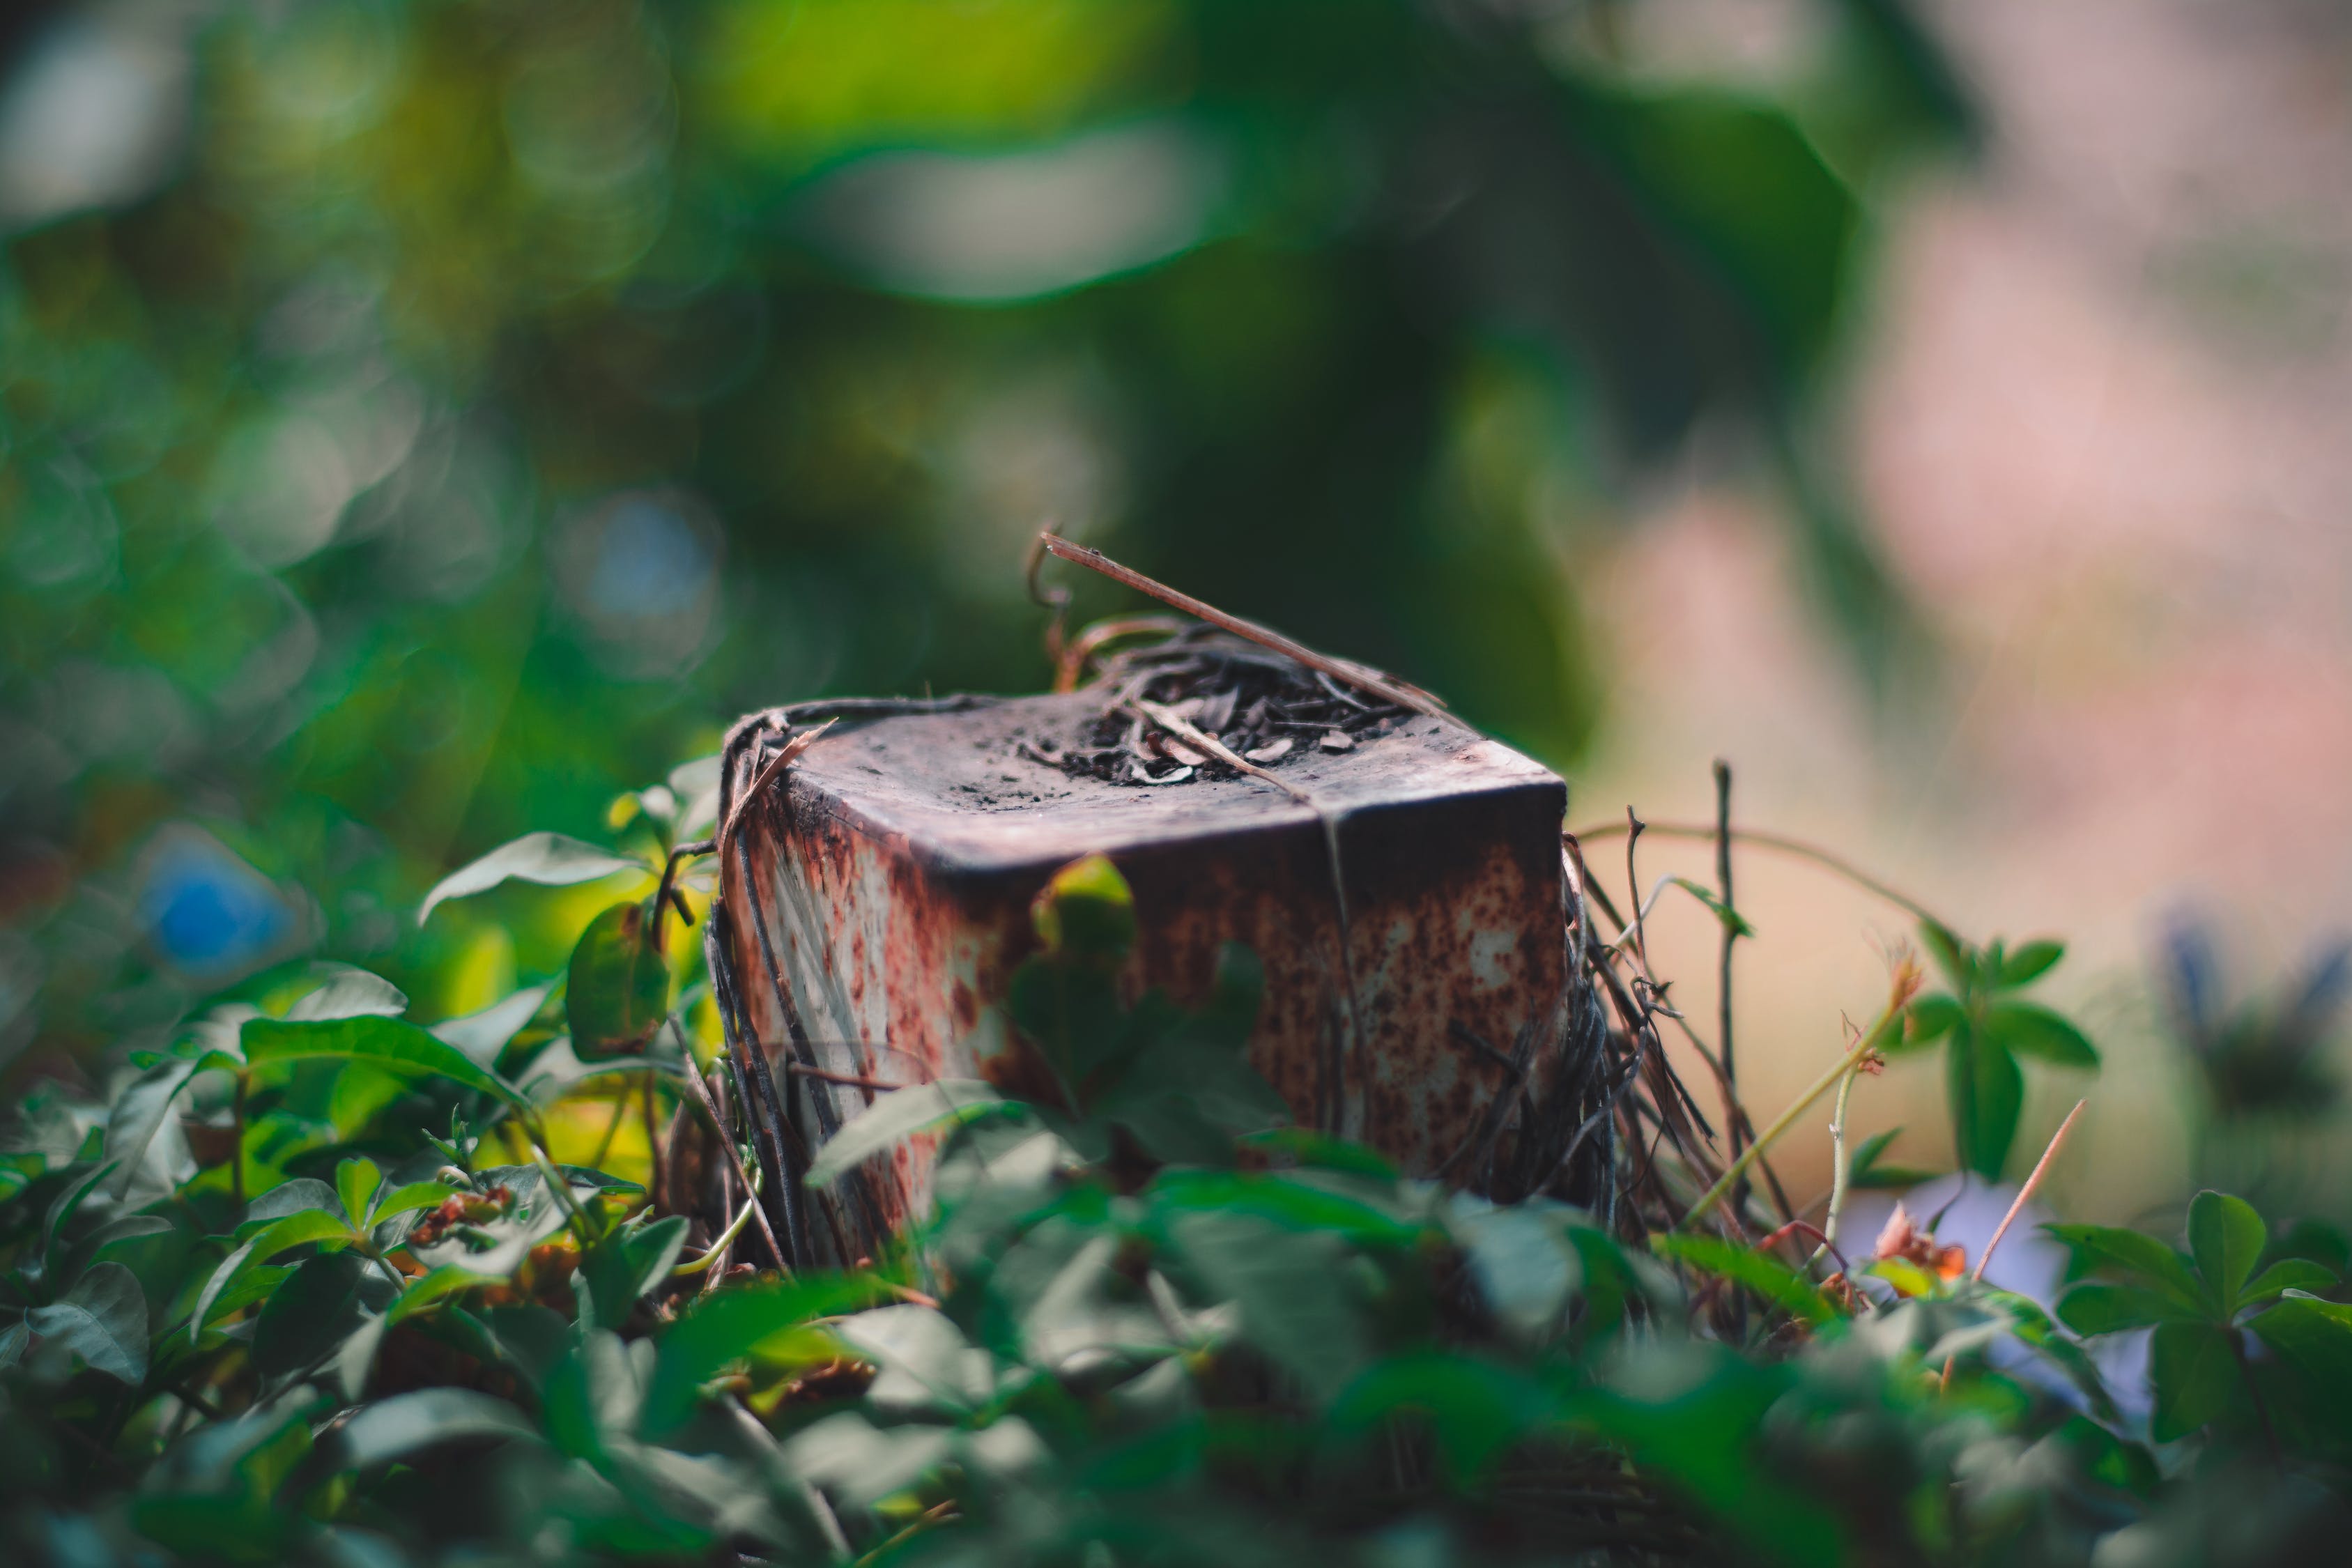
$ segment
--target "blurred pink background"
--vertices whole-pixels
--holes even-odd
[[[1834,845],[1979,937],[2063,934],[2073,947],[2045,991],[2085,1023],[2109,1063],[2050,1189],[2059,1209],[2115,1219],[2126,1194],[2179,1193],[2184,1181],[2181,1064],[2157,1036],[2147,975],[2157,922],[2185,904],[2213,917],[2238,980],[2268,983],[2352,919],[2352,345],[2344,326],[2352,242],[2352,14],[2316,4],[1974,0],[1932,12],[1988,109],[1992,135],[1981,164],[1913,191],[1882,234],[1884,272],[1844,395],[1861,500],[1941,643],[1942,689],[1876,731],[1785,567],[1768,499],[1693,479],[1657,499],[1655,521],[1597,557],[1612,700],[1604,737],[1576,784],[1573,821],[1708,819],[1714,755],[1735,764],[1738,818]],[[1841,1006],[1864,1023],[1885,1001],[1883,946],[1906,935],[1904,918],[1806,867],[1750,851],[1737,868],[1740,903],[1762,939],[1741,946],[1737,984],[1743,1080],[1759,1121],[1786,1103],[1838,1050]],[[1775,6],[1665,5],[1639,37],[1664,64],[1770,69]],[[1854,1095],[1860,1130],[1909,1126],[1890,1159],[1948,1165],[1933,1058],[1895,1066]],[[1694,1019],[1713,1021],[1713,920],[1680,899],[1664,905],[1654,948]],[[2032,1067],[2021,1173],[2087,1082]],[[1705,847],[1644,846],[1642,874],[1710,874]],[[1827,1184],[1826,1139],[1792,1139],[1791,1188]],[[1622,888],[1622,841],[1593,855]]]

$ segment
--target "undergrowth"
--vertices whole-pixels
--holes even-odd
[[[1607,902],[1571,839],[1573,943],[1606,1016],[1608,1092],[1580,1134],[1607,1138],[1607,1198],[1578,1208],[1543,1190],[1507,1205],[1401,1174],[1371,1152],[1295,1124],[1241,1055],[1258,1002],[1255,963],[1233,950],[1202,1012],[1129,994],[1120,974],[1141,910],[1108,861],[1080,861],[1039,894],[1036,952],[1009,992],[1009,1025],[1047,1069],[1027,1102],[973,1080],[884,1093],[817,1151],[786,1146],[684,923],[709,916],[715,802],[664,788],[633,797],[645,859],[540,834],[453,876],[432,903],[516,879],[564,886],[635,869],[650,890],[590,922],[567,969],[469,1016],[423,1026],[384,980],[316,965],[265,974],[222,999],[93,1099],[52,1083],[26,1099],[0,1172],[0,1557],[34,1563],[606,1563],[1400,1564],[2266,1562],[2340,1540],[2352,1440],[2352,1329],[2343,1237],[2209,1191],[2154,1232],[2058,1225],[2077,1279],[2053,1305],[2002,1291],[1907,1216],[1874,1240],[1837,1231],[1846,1194],[1915,1178],[1843,1140],[1844,1092],[1889,1057],[1941,1052],[1960,1159],[1987,1181],[2012,1166],[2025,1063],[2094,1069],[2091,1042],[2027,992],[2062,956],[2055,942],[1971,944],[1928,917],[1885,1002],[1807,1098],[1759,1131],[1740,1105],[1721,1039],[1719,1129],[1666,1069],[1660,1026],[1697,1037],[1648,967],[1639,909],[1604,938]],[[935,1212],[881,1255],[846,1270],[782,1267],[824,1192],[918,1134],[936,1141]],[[1834,1091],[1838,1182],[1825,1212],[1781,1210],[1769,1147]],[[2102,1342],[2137,1334],[2149,1342],[2147,1377]]]

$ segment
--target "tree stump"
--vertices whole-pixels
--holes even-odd
[[[1106,711],[1103,693],[1082,691],[842,721],[792,760],[782,780],[745,804],[726,863],[719,933],[740,1016],[773,1063],[800,1147],[813,1150],[876,1096],[876,1089],[815,1075],[892,1084],[999,1075],[1011,1058],[1000,1002],[1011,970],[1035,946],[1030,904],[1056,869],[1090,852],[1108,855],[1133,889],[1139,932],[1131,979],[1190,1005],[1206,995],[1222,944],[1244,942],[1263,963],[1266,990],[1248,1055],[1302,1124],[1368,1144],[1410,1174],[1438,1175],[1512,1198],[1542,1188],[1581,1201],[1592,1181],[1562,1174],[1561,1155],[1598,1100],[1599,1019],[1569,954],[1561,840],[1567,786],[1547,768],[1446,717],[1396,712],[1337,741],[1285,749],[1272,779],[1211,766],[1156,787],[1087,775],[1069,765],[1073,742]],[[918,1143],[871,1162],[833,1226],[808,1227],[816,1251],[866,1251],[927,1203],[928,1150]],[[778,725],[730,761],[746,788],[789,726]]]

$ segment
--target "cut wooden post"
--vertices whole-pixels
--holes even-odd
[[[1526,1157],[1557,1158],[1567,1138],[1555,1126],[1538,1151],[1521,1130],[1540,1106],[1580,1121],[1591,1095],[1559,1091],[1578,1051],[1564,920],[1560,836],[1567,786],[1546,768],[1445,717],[1400,713],[1346,750],[1299,749],[1270,781],[1244,775],[1149,787],[1073,775],[1045,760],[1107,706],[1100,690],[1004,700],[960,711],[847,721],[803,751],[775,786],[745,804],[725,871],[733,974],[760,1040],[847,1083],[799,1075],[796,1121],[805,1146],[816,1146],[886,1084],[990,1075],[1009,1060],[1000,1003],[1008,973],[1034,947],[1029,905],[1055,869],[1091,851],[1108,854],[1133,888],[1139,932],[1131,978],[1193,1005],[1207,995],[1220,946],[1245,942],[1265,964],[1266,994],[1249,1055],[1301,1122],[1365,1142],[1410,1173],[1473,1181],[1518,1162],[1523,1190],[1552,1180]],[[872,1230],[917,1215],[928,1195],[928,1150],[910,1146],[869,1165],[844,1247],[868,1250]]]

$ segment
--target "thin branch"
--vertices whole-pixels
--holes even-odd
[[[1916,918],[1953,929],[1921,903],[1825,848],[1789,836],[1754,829],[1733,829],[1730,837],[1737,843],[1772,850],[1813,862]],[[1689,824],[1644,823],[1643,831],[1664,837],[1712,842],[1718,837],[1717,827]],[[1602,823],[1570,836],[1589,839],[1627,832],[1622,825]]]
[[[1312,669],[1416,711],[1432,716],[1450,717],[1443,701],[1431,693],[1370,667],[1318,652],[1265,626],[1232,615],[1125,566],[1095,551],[1045,531],[1038,537],[1043,548],[1057,557],[1088,568],[1206,622],[1282,654]]]
[[[1733,950],[1739,932],[1732,918],[1719,920],[1720,928],[1717,1047],[1722,1060],[1720,1080],[1732,1156],[1736,1157],[1740,1151],[1742,1126],[1738,1106],[1733,1004]],[[1717,800],[1716,870],[1724,911],[1735,910],[1730,822],[1731,775],[1728,763],[1718,757],[1713,764]]]

